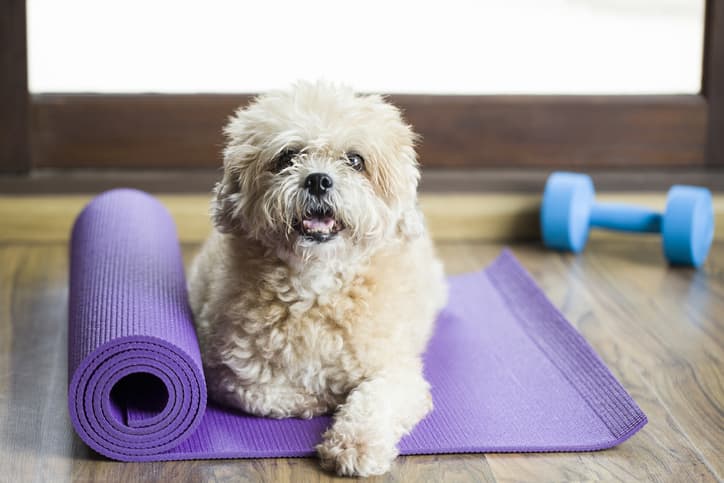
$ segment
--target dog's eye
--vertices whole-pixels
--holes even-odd
[[[363,171],[365,168],[365,162],[363,157],[357,153],[351,152],[345,155],[348,163],[351,167],[357,171]]]
[[[298,155],[298,151],[291,149],[286,149],[279,154],[276,159],[274,163],[274,171],[279,172],[288,167],[292,164],[294,157]]]

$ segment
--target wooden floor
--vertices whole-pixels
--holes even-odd
[[[703,270],[669,269],[663,261],[656,238],[630,238],[594,240],[582,257],[563,255],[543,250],[534,244],[512,245],[513,251],[553,301],[588,340],[646,413],[650,422],[642,431],[617,448],[597,453],[452,455],[400,457],[389,474],[369,481],[540,481],[594,480],[717,481],[724,477],[724,243],[717,243]],[[0,242],[0,481],[116,480],[121,481],[327,481],[334,478],[319,471],[314,459],[231,460],[128,464],[108,461],[88,450],[71,429],[66,403],[67,246],[66,242]],[[481,269],[499,253],[503,245],[496,243],[446,242],[438,246],[450,274]],[[198,245],[186,243],[183,250],[188,261]]]

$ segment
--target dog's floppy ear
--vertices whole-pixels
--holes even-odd
[[[213,197],[211,205],[211,218],[214,225],[220,232],[225,233],[235,232],[238,228],[237,212],[241,196],[239,183],[235,176],[227,170],[224,174],[221,181],[216,184],[213,191]]]
[[[223,156],[224,173],[221,181],[216,184],[213,191],[213,199],[211,205],[211,218],[215,227],[222,233],[230,233],[240,229],[239,210],[241,202],[241,185],[240,181],[241,170],[240,165],[242,160],[250,156],[253,151],[252,146],[247,142],[249,134],[246,117],[247,110],[241,107],[229,119],[223,130],[227,143],[224,149]]]

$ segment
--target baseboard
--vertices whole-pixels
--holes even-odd
[[[113,169],[36,170],[24,175],[0,175],[0,195],[46,195],[92,194],[119,187],[128,187],[156,193],[193,194],[208,192],[221,177],[220,167],[215,169],[126,170]],[[444,194],[449,193],[520,193],[541,194],[551,168],[501,169],[439,169],[423,166],[420,190],[424,193]],[[665,193],[672,184],[683,184],[705,186],[715,192],[724,192],[724,169],[700,168],[678,168],[638,169],[595,169],[586,171],[592,176],[598,192],[648,192]]]
[[[440,242],[467,241],[510,242],[539,239],[538,217],[540,197],[532,194],[508,193],[463,194],[423,193],[419,199],[433,237]],[[63,243],[68,241],[73,221],[84,205],[91,199],[91,195],[46,195],[42,196],[0,196],[0,242]],[[180,240],[184,243],[198,243],[206,237],[211,228],[208,217],[209,195],[166,195],[158,195],[177,222]],[[598,197],[603,201],[617,201],[662,209],[665,204],[665,194],[633,193],[603,193]],[[724,194],[717,194],[713,197],[716,224],[715,239],[724,240]],[[629,235],[595,231],[593,237],[621,237]]]

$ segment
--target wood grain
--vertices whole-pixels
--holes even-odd
[[[27,83],[26,13],[26,0],[3,0],[0,4],[0,74],[0,114],[0,173],[18,173],[27,172],[30,168],[29,133],[29,97]]]
[[[706,15],[702,85],[702,93],[707,101],[707,147],[706,157],[708,166],[724,166],[724,2],[720,0],[706,0]]]
[[[490,193],[486,194],[424,194],[420,196],[420,205],[425,215],[427,224],[434,238],[439,241],[518,241],[539,239],[539,224],[538,219],[540,199],[538,195],[507,193]],[[91,197],[90,195],[68,195],[64,196],[0,196],[0,218],[4,229],[0,233],[0,242],[24,241],[41,242],[63,242],[68,240],[74,219]],[[159,199],[164,203],[176,221],[180,241],[187,243],[198,243],[205,239],[211,228],[208,215],[210,195],[158,195]],[[603,201],[616,201],[634,204],[660,210],[665,207],[665,195],[646,193],[604,193],[597,198]],[[724,194],[714,196],[715,228],[715,238],[724,240]],[[657,235],[636,235],[595,230],[591,232],[591,239],[610,238],[632,241],[657,238]]]
[[[420,158],[424,167],[562,167],[573,168],[614,167],[628,169],[636,167],[688,167],[705,166],[707,102],[699,95],[665,96],[466,96],[390,95],[390,100],[403,109],[406,118],[422,136]],[[199,168],[220,166],[222,142],[221,128],[235,109],[249,102],[250,95],[191,94],[187,95],[155,94],[37,94],[32,96],[31,121],[33,168]]]
[[[704,114],[706,102],[699,96],[391,96],[392,101],[402,107],[409,121],[422,134],[421,157],[424,166],[466,167],[497,166],[559,167],[585,169],[596,167],[614,167],[626,169],[636,167],[702,166],[706,120]]]
[[[712,321],[701,323],[709,310],[722,310],[723,299],[718,299],[718,307],[689,306],[684,301],[695,293],[697,298],[711,296],[709,286],[680,282],[694,274],[701,279],[718,279],[719,267],[713,263],[702,272],[661,269],[665,264],[654,241],[640,243],[635,249],[622,242],[598,240],[592,243],[592,252],[583,257],[561,256],[557,258],[541,258],[539,249],[529,248],[516,252],[532,270],[548,295],[567,317],[592,344],[649,417],[649,423],[639,435],[610,452],[602,454],[562,455],[547,465],[541,465],[534,454],[521,462],[505,458],[487,457],[496,476],[504,472],[547,475],[546,479],[592,479],[633,481],[651,477],[663,481],[714,481],[722,476],[721,451],[723,447],[721,410],[724,405],[724,392],[720,383],[724,364],[713,355],[721,352],[709,337],[713,333],[723,335],[724,328]],[[678,367],[684,360],[694,380],[706,380],[708,385],[695,391],[691,382],[672,392],[672,386],[680,384]],[[643,473],[639,454],[652,452],[654,446],[658,447],[656,453],[669,455],[649,458]],[[689,394],[689,399],[677,396],[678,391]],[[613,456],[617,463],[605,461]]]
[[[724,476],[724,319],[724,243],[716,242],[707,263],[701,270],[671,269],[664,262],[656,239],[644,237],[631,244],[628,239],[592,239],[590,248],[581,257],[545,251],[536,244],[514,244],[514,252],[549,297],[584,336],[648,415],[649,424],[630,440],[613,449],[597,453],[449,455],[399,457],[391,473],[368,481],[718,481]],[[92,453],[73,433],[66,409],[67,242],[34,243],[19,239],[0,242],[0,469],[0,481],[248,481],[311,482],[348,481],[320,472],[314,459],[226,460],[126,464],[108,461]],[[493,260],[503,246],[499,243],[459,242],[438,242],[438,250],[450,274],[478,270]],[[184,259],[188,264],[199,245],[195,243],[184,243]],[[33,229],[40,232],[47,228],[38,221]],[[0,215],[0,233],[5,232],[4,219]]]

